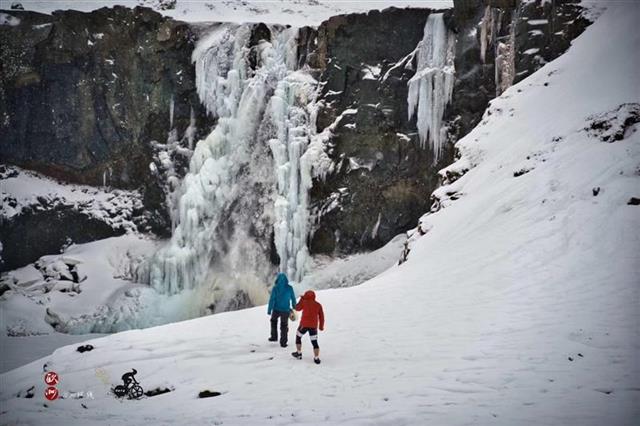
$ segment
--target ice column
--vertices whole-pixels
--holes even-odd
[[[409,121],[415,114],[417,118],[417,126],[420,140],[423,147],[428,143],[434,154],[434,163],[438,161],[446,134],[446,129],[441,125],[446,105],[450,102],[452,96],[454,81],[455,35],[445,27],[443,14],[430,14],[424,28],[424,36],[418,48],[418,58],[417,71],[408,84],[408,111]]]
[[[515,30],[519,14],[515,9],[510,26],[510,30],[508,36],[503,37],[503,39],[498,41],[496,48],[495,67],[495,74],[496,96],[500,95],[513,84],[516,72],[515,66],[516,44]]]

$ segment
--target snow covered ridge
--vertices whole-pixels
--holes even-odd
[[[67,206],[87,215],[100,220],[114,228],[122,229],[128,232],[135,232],[137,228],[135,217],[143,211],[142,196],[136,191],[131,191],[101,188],[83,185],[64,184],[34,172],[7,165],[0,165],[0,197],[2,201],[0,208],[0,220],[10,220],[28,210],[35,212],[49,210],[59,206]]]
[[[72,9],[87,12],[107,6],[123,5],[130,7],[143,6],[150,7],[164,15],[187,22],[233,22],[238,23],[249,22],[273,24],[285,24],[298,27],[307,26],[318,26],[323,21],[333,16],[342,14],[364,12],[375,9],[380,10],[390,7],[418,7],[438,9],[453,7],[453,0],[408,0],[330,1],[308,0],[285,1],[269,0],[228,0],[222,1],[190,0],[28,0],[21,1],[24,9],[45,13],[50,13],[55,10]]]

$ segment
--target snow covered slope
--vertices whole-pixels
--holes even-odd
[[[200,22],[257,22],[286,24],[294,26],[317,26],[323,21],[338,14],[366,12],[374,9],[381,10],[392,6],[399,7],[416,7],[440,9],[453,7],[453,0],[374,0],[360,1],[338,0],[323,1],[313,0],[152,0],[20,0],[25,9],[46,13],[62,9],[72,9],[87,12],[106,6],[123,5],[130,7],[141,6],[151,7],[163,14],[183,21]],[[3,2],[2,8],[8,8],[10,1]],[[166,7],[175,2],[175,8]]]
[[[84,424],[351,424],[632,425],[640,415],[640,309],[640,207],[627,204],[631,197],[640,198],[640,134],[630,105],[622,109],[627,118],[593,126],[603,117],[620,116],[619,105],[639,102],[638,57],[640,9],[637,3],[615,3],[580,37],[566,54],[507,91],[494,102],[483,123],[458,144],[464,156],[448,170],[467,173],[438,193],[443,209],[422,219],[426,235],[414,239],[407,262],[360,286],[317,292],[327,317],[326,330],[319,336],[323,362],[319,367],[311,362],[309,341],[304,339],[303,361],[292,359],[288,350],[267,342],[268,324],[265,307],[226,313],[139,331],[129,331],[91,341],[94,351],[81,353],[69,345],[40,360],[0,376],[0,424]],[[166,386],[172,392],[139,400],[118,401],[106,392],[132,367],[145,390]],[[67,399],[44,403],[43,365],[61,375],[60,391],[91,392],[94,399]],[[604,143],[600,136],[623,121],[627,126],[622,139]],[[198,399],[198,393],[206,389],[223,393],[214,399]]]
[[[0,329],[12,337],[50,334],[55,329],[60,332],[75,334],[106,332],[155,324],[151,311],[144,321],[136,316],[142,305],[149,309],[156,306],[146,307],[145,298],[153,298],[157,296],[149,287],[131,282],[132,271],[145,255],[157,248],[157,241],[133,233],[82,244],[73,244],[60,254],[43,256],[34,264],[8,272],[0,282],[9,286],[0,298]]]

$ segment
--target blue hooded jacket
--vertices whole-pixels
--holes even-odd
[[[296,301],[294,291],[291,285],[289,285],[287,277],[284,273],[279,273],[277,276],[276,281],[271,293],[268,308],[268,314],[272,314],[272,311],[288,312],[295,307]]]

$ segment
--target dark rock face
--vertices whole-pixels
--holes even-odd
[[[115,229],[100,220],[78,211],[71,207],[59,205],[44,211],[29,210],[16,217],[9,220],[0,219],[0,232],[4,249],[2,253],[2,261],[0,265],[0,271],[12,270],[34,261],[44,255],[58,253],[70,241],[77,243],[84,243],[96,240],[124,234],[124,229]]]
[[[310,195],[315,223],[309,245],[312,253],[343,254],[378,248],[413,225],[431,205],[430,194],[440,184],[437,172],[454,160],[453,143],[476,126],[492,98],[509,84],[516,83],[565,51],[571,42],[588,24],[575,2],[565,1],[522,3],[516,0],[455,0],[454,9],[445,11],[445,25],[456,33],[456,78],[453,97],[444,116],[450,137],[437,164],[431,151],[419,143],[415,119],[408,121],[407,84],[415,72],[417,58],[410,56],[421,40],[430,9],[395,9],[332,17],[317,29],[302,28],[298,42],[299,65],[310,65],[313,75],[324,83],[317,118],[318,131],[334,124],[329,153],[336,166],[333,173],[315,182]],[[22,11],[5,11],[20,21],[16,26],[0,25],[0,162],[19,165],[70,182],[141,190],[145,212],[144,229],[167,237],[170,227],[165,200],[166,178],[162,170],[151,171],[148,164],[159,159],[158,151],[170,156],[180,175],[190,160],[181,147],[187,146],[186,137],[192,118],[197,128],[196,140],[206,135],[214,122],[200,105],[195,86],[195,72],[191,59],[197,27],[174,21],[148,9],[115,7],[86,13],[72,11],[56,12],[52,16]],[[28,213],[2,225],[4,247],[21,247],[28,254],[21,261],[8,259],[8,249],[2,257],[14,266],[28,258],[58,251],[68,237],[79,243],[122,233],[121,229],[103,227],[88,216],[60,207],[37,220]],[[272,37],[268,27],[261,24],[253,27],[250,55],[255,55],[255,45]],[[18,241],[18,230],[41,229],[46,222],[50,229],[44,238],[29,232],[29,241]],[[496,63],[506,76],[496,83]],[[4,235],[15,235],[13,242],[6,242]]]
[[[513,55],[513,84],[517,83],[566,51],[569,47],[572,40],[584,31],[589,22],[581,16],[582,10],[577,1],[562,1],[522,3],[517,0],[454,0],[454,18],[452,25],[457,34],[456,53],[456,81],[452,102],[446,113],[446,117],[451,123],[452,141],[459,139],[471,131],[479,122],[489,102],[501,91],[496,86],[496,58],[499,54],[500,42],[506,47],[513,41],[513,51],[507,52]],[[485,37],[484,62],[482,51],[482,37]]]
[[[415,120],[408,122],[407,98],[408,82],[415,72],[402,66],[394,67],[415,49],[421,38],[430,9],[390,9],[381,12],[373,11],[366,14],[353,14],[331,18],[318,28],[317,43],[312,53],[306,54],[307,62],[323,69],[320,79],[324,84],[322,97],[323,103],[318,114],[317,126],[320,131],[338,119],[332,140],[331,157],[336,165],[336,172],[323,181],[314,182],[311,197],[316,213],[320,218],[309,246],[312,253],[349,253],[379,247],[410,227],[428,207],[428,194],[439,184],[434,171],[449,163],[453,154],[447,151],[438,164],[433,165],[433,153],[420,146],[415,127]]]
[[[424,26],[430,11],[425,9],[388,9],[384,11],[333,17],[321,25],[316,32],[304,29],[299,46],[300,56],[312,67],[320,69],[320,79],[324,84],[321,107],[318,113],[317,127],[320,131],[338,120],[331,142],[330,156],[336,164],[335,172],[323,181],[314,182],[311,197],[316,218],[315,231],[309,243],[312,253],[348,253],[380,247],[396,235],[414,226],[418,218],[429,209],[431,192],[440,184],[437,171],[454,160],[453,144],[477,125],[490,101],[508,86],[519,81],[562,53],[569,47],[570,41],[582,32],[589,22],[581,16],[581,8],[573,2],[521,3],[516,0],[456,0],[454,9],[444,12],[446,26],[456,33],[456,78],[452,100],[445,112],[444,121],[449,130],[449,139],[439,161],[434,165],[433,153],[419,144],[415,120],[408,121],[407,84],[416,69],[416,58],[406,60],[411,67],[395,66],[414,50],[423,37]],[[500,79],[496,80],[496,57],[499,62]]]
[[[164,195],[159,180],[148,170],[154,154],[151,141],[165,142],[172,127],[182,136],[189,125],[192,108],[200,134],[209,132],[210,121],[201,107],[195,89],[195,72],[191,60],[194,35],[186,24],[166,18],[149,9],[116,7],[112,9],[105,8],[89,13],[71,11],[55,12],[52,16],[20,11],[6,11],[19,20],[18,26],[0,26],[0,46],[3,64],[0,76],[0,161],[26,167],[69,182],[142,190],[145,206],[154,218],[151,228],[162,235],[170,229],[164,205]],[[173,124],[170,114],[173,109]]]

